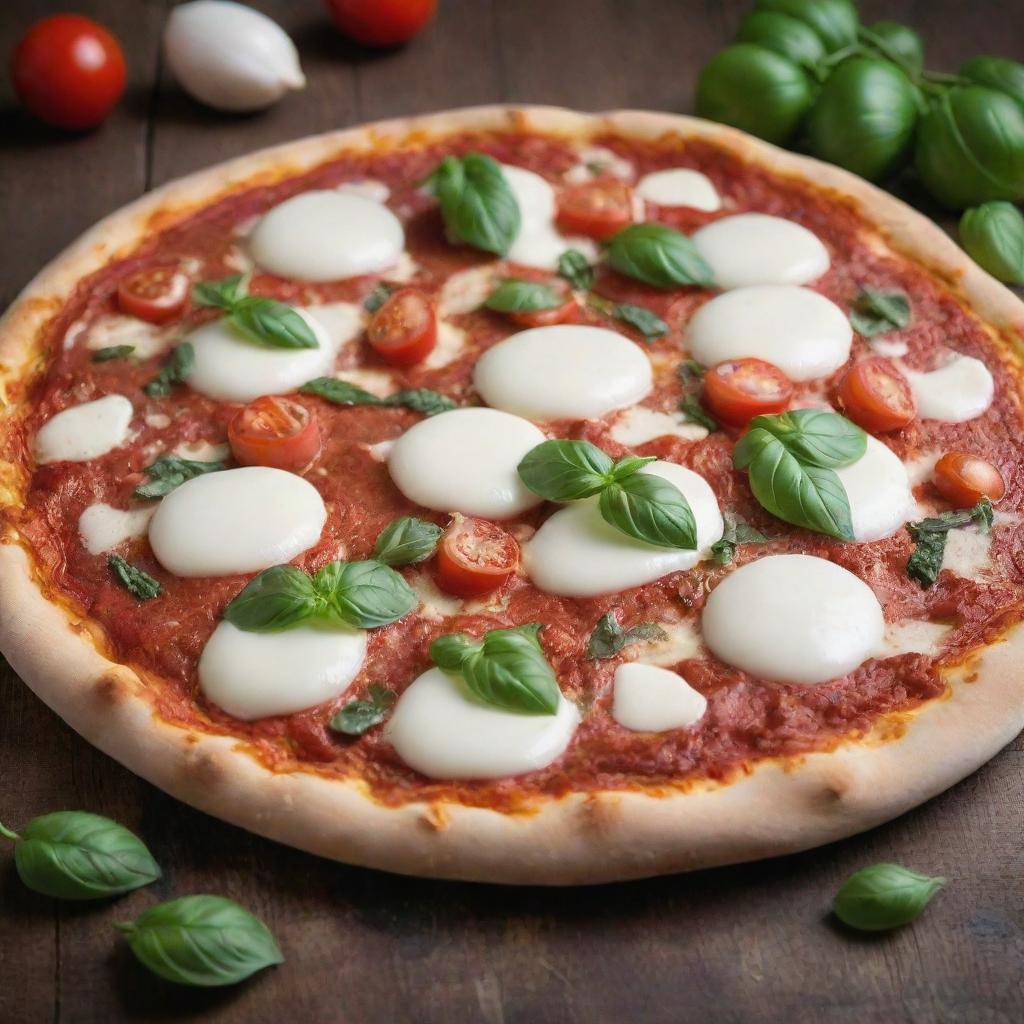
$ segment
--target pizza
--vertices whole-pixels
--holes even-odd
[[[864,830],[921,803],[983,764],[1024,725],[1021,344],[1024,308],[920,214],[849,174],[700,120],[638,111],[586,116],[554,108],[467,110],[337,132],[263,151],[170,184],[101,222],[37,276],[2,320],[3,441],[0,647],[27,684],[89,741],[169,793],[229,822],[327,857],[404,873],[511,883],[587,883],[684,870],[801,850]]]

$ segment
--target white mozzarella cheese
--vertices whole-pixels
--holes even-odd
[[[437,326],[437,339],[435,347],[422,363],[424,369],[436,369],[447,365],[462,356],[467,347],[469,339],[467,333],[460,328],[446,321],[440,321]]]
[[[698,250],[711,267],[715,283],[723,289],[772,284],[802,285],[815,280],[828,270],[830,263],[828,251],[818,237],[801,225],[783,218],[757,213],[744,213],[715,220],[693,234],[692,239]]]
[[[341,183],[335,189],[344,194],[355,195],[381,204],[386,203],[391,193],[390,188],[383,182],[373,179],[359,179]]]
[[[335,351],[355,338],[361,333],[368,319],[367,313],[361,304],[342,302],[333,302],[309,306],[299,310],[300,314],[312,319],[326,333],[331,348]]]
[[[555,715],[522,714],[493,707],[475,698],[458,678],[435,667],[419,676],[400,697],[386,727],[386,736],[404,762],[427,777],[441,779],[479,779],[508,777],[544,768],[558,758],[568,746],[579,723],[579,712],[574,704],[562,697]]]
[[[130,425],[134,412],[132,403],[123,395],[110,395],[67,408],[49,419],[39,430],[35,439],[35,452],[38,463],[61,461],[79,462],[97,458],[119,447],[128,439]]]
[[[554,513],[523,547],[523,565],[530,579],[542,591],[568,597],[588,597],[629,589],[655,580],[669,573],[692,568],[723,534],[723,521],[714,493],[703,477],[683,467],[658,460],[640,471],[661,476],[679,488],[691,506],[697,525],[697,550],[688,550],[657,547],[632,538],[609,524],[600,515],[597,496],[577,501]]]
[[[712,212],[721,208],[721,200],[712,182],[706,175],[694,170],[683,168],[673,168],[647,174],[637,183],[636,192],[640,197],[659,206],[672,207],[687,207]]]
[[[608,148],[599,146],[589,146],[578,153],[578,162],[565,173],[564,180],[571,184],[585,183],[603,175],[608,175],[627,181],[633,180],[635,171],[631,162]]]
[[[885,625],[882,609],[873,591],[859,578],[837,564],[818,557],[800,554],[769,555],[740,567],[724,579],[709,595],[701,618],[705,644],[720,660],[766,680],[809,685],[829,681],[851,672],[882,649]]]
[[[835,471],[846,491],[849,499],[854,536],[857,541],[873,541],[890,535],[916,516],[916,507],[906,466],[887,446],[873,437],[868,436],[865,454],[853,464]]]
[[[952,628],[949,624],[920,620],[905,620],[900,622],[887,624],[882,647],[879,656],[888,657],[911,653],[916,653],[934,656],[939,654]]]
[[[612,717],[626,729],[639,732],[658,732],[693,726],[704,714],[707,707],[707,699],[674,671],[652,665],[633,662],[618,666],[614,675]]]
[[[321,704],[342,694],[362,668],[366,649],[366,631],[332,626],[302,625],[281,632],[263,633],[243,631],[226,620],[217,626],[203,650],[198,667],[200,685],[206,698],[237,719],[249,721],[276,715],[292,714]]]
[[[250,254],[263,270],[282,277],[311,281],[328,281],[381,271],[396,264],[404,247],[404,232],[400,221],[385,205],[364,196],[333,190],[314,190],[299,194],[282,202],[268,211],[253,230],[249,240]]]
[[[596,419],[609,412],[635,403],[648,394],[652,386],[652,369],[648,357],[637,345],[622,335],[608,329],[581,325],[558,325],[530,329],[517,333],[487,350],[477,362],[474,372],[474,385],[488,405],[537,421]]]
[[[502,164],[502,172],[518,204],[522,227],[528,228],[553,222],[556,208],[555,193],[551,184],[542,176],[534,172],[518,166]]]
[[[942,567],[963,578],[976,580],[983,576],[991,566],[991,556],[990,552],[992,539],[991,533],[982,533],[975,525],[965,528],[950,530],[947,535]]]
[[[794,381],[803,381],[830,375],[848,360],[852,341],[852,329],[846,316],[838,306],[817,292],[793,285],[765,285],[737,289],[717,296],[700,307],[689,322],[688,343],[691,356],[708,366],[730,359],[756,357],[774,364]]]
[[[466,313],[481,307],[494,289],[497,279],[497,264],[492,263],[458,272],[447,278],[439,293],[437,305],[439,317],[443,318]]]
[[[498,410],[481,408],[467,408],[453,410],[425,419],[408,430],[397,440],[388,457],[388,469],[395,484],[406,497],[420,505],[440,511],[453,511],[494,519],[510,518],[540,503],[541,499],[526,488],[518,478],[517,467],[526,453],[546,439],[540,430],[528,421]]]
[[[115,314],[108,314],[99,318],[90,326],[86,343],[87,348],[94,351],[105,348],[126,345],[133,346],[133,356],[142,359],[153,356],[167,347],[173,328],[162,327],[137,318]]]
[[[663,622],[657,623],[666,635],[665,639],[651,641],[638,648],[639,654],[637,660],[646,664],[671,667],[686,659],[696,657],[700,655],[702,645],[699,633],[693,620],[684,619],[678,622]]]
[[[113,550],[128,540],[144,535],[150,519],[155,511],[155,507],[124,510],[115,508],[105,503],[97,503],[87,507],[80,516],[78,526],[83,545],[90,554],[96,555]]]
[[[632,406],[619,413],[609,431],[611,437],[619,443],[630,447],[640,445],[659,437],[673,436],[692,441],[703,439],[708,435],[708,430],[698,424],[686,422],[681,415],[671,414],[641,406]]]
[[[150,542],[157,560],[172,573],[184,577],[220,576],[254,572],[289,561],[318,542],[328,514],[317,488],[295,474],[267,467],[245,467],[199,476],[185,482],[163,499],[150,524]]]
[[[990,405],[994,394],[994,382],[990,372],[983,362],[973,357],[958,355],[943,367],[926,373],[904,370],[917,400],[918,414],[921,418],[951,422],[963,422],[980,416]]]

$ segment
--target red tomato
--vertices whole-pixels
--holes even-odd
[[[854,364],[840,383],[838,393],[839,400],[849,417],[866,430],[873,432],[885,432],[906,426],[916,415],[916,404],[909,382],[888,360],[881,358],[870,358]]]
[[[514,312],[509,314],[510,318],[517,324],[527,328],[542,327],[566,323],[576,322],[579,315],[579,306],[568,285],[563,282],[550,281],[545,283],[564,300],[560,305],[545,309],[533,311]]]
[[[422,361],[435,347],[437,338],[437,317],[431,300],[419,289],[407,288],[396,292],[373,314],[367,332],[368,342],[386,361],[398,366],[408,366]]]
[[[250,403],[233,416],[228,428],[228,438],[235,459],[244,466],[257,465],[293,471],[298,471],[309,465],[319,453],[321,448],[320,430],[316,417],[299,402],[286,398],[274,396],[263,396]]]
[[[1005,494],[1005,483],[999,470],[988,461],[965,452],[953,451],[945,454],[936,463],[933,480],[937,490],[948,501],[957,507],[965,508],[973,506],[985,496],[993,502],[998,502]]]
[[[704,377],[703,402],[714,417],[723,423],[734,426],[745,426],[754,416],[780,413],[788,407],[793,391],[793,384],[779,368],[772,364],[756,358],[741,358],[720,363],[708,370]]]
[[[32,114],[51,124],[65,129],[80,130],[94,127],[103,121],[124,93],[125,65],[122,51],[115,37],[104,27],[85,17],[73,14],[61,14],[42,19],[31,26],[14,49],[11,66],[14,88],[20,100]]]
[[[435,15],[438,0],[325,0],[325,5],[338,28],[344,33],[363,45],[371,47],[385,47],[394,46],[408,41]]]
[[[557,201],[557,221],[560,228],[568,234],[584,235],[600,240],[605,240],[632,223],[634,219],[633,192],[629,185],[616,178],[603,178],[594,181],[572,186],[562,191]]]
[[[519,547],[515,539],[498,525],[486,520],[457,516],[442,537],[437,554],[437,577],[440,587],[451,594],[466,597],[483,595],[496,590],[514,574],[519,562]]]
[[[190,282],[187,276],[174,265],[164,265],[144,269],[126,277],[118,284],[117,299],[123,313],[154,323],[159,323],[169,319],[181,311],[189,298]]]

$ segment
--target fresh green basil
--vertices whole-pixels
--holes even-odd
[[[368,313],[373,313],[380,309],[387,301],[394,290],[393,286],[385,282],[379,282],[363,301],[363,307]]]
[[[532,312],[556,308],[564,301],[552,287],[544,283],[512,278],[502,280],[483,303],[485,307],[492,310],[505,313]]]
[[[849,317],[851,324],[858,333],[865,337],[872,337],[908,326],[912,320],[912,312],[908,297],[903,292],[884,292],[870,288],[864,288],[855,303]]]
[[[718,422],[706,411],[700,403],[699,399],[693,396],[684,396],[679,402],[679,409],[684,415],[687,421],[695,423],[703,427],[710,432],[717,432],[720,428]]]
[[[954,529],[976,524],[981,532],[986,533],[990,530],[993,520],[993,508],[988,498],[983,498],[972,509],[952,510],[907,525],[907,529],[915,544],[915,549],[908,560],[906,570],[908,577],[915,580],[924,588],[932,587],[942,567],[948,532]]]
[[[456,402],[447,396],[427,388],[403,389],[387,397],[377,396],[349,382],[330,377],[319,377],[301,386],[300,392],[315,395],[335,404],[352,406],[367,405],[382,407],[404,407],[429,416],[452,410],[457,407]]]
[[[654,474],[635,473],[618,480],[601,491],[599,498],[599,509],[604,520],[629,536],[655,546],[691,550],[697,547],[696,523],[691,507],[682,492],[672,483]]]
[[[135,352],[135,346],[131,345],[117,345],[101,348],[95,351],[92,356],[92,361],[96,363],[100,363],[117,359],[126,358]]]
[[[860,28],[861,38],[882,56],[913,72],[919,73],[924,67],[924,51],[923,42],[919,34],[908,26],[891,20],[884,20],[873,23],[869,28]]]
[[[504,256],[520,231],[521,218],[517,200],[503,173],[500,164],[492,158],[477,152],[472,152],[461,158],[453,156],[445,157],[425,183],[439,200],[443,218],[448,232],[457,239],[479,249]]]
[[[575,249],[569,249],[561,254],[558,261],[558,273],[568,281],[575,290],[586,291],[590,289],[594,282],[594,270],[587,258],[583,253]]]
[[[679,231],[657,223],[644,223],[629,226],[615,234],[608,242],[608,260],[613,268],[626,275],[659,288],[672,289],[682,285],[711,286],[713,282],[712,271],[691,240]]]
[[[751,429],[764,429],[771,433],[796,457],[803,463],[824,468],[841,468],[856,462],[866,452],[867,436],[862,429],[844,417],[829,410],[809,408],[774,415],[754,417],[750,424]]]
[[[980,266],[1002,282],[1024,286],[1024,216],[1017,207],[1007,201],[992,201],[965,211],[959,223],[960,240],[965,250]]]
[[[959,74],[976,83],[1006,94],[1015,100],[1024,108],[1024,63],[1007,58],[982,55],[968,59],[960,65]]]
[[[647,340],[651,341],[659,339],[667,334],[669,328],[667,323],[651,311],[643,307],[630,304],[617,304],[614,308],[614,316],[618,319],[639,331]]]
[[[313,581],[305,572],[292,565],[278,565],[265,570],[252,579],[225,609],[224,618],[240,629],[251,632],[274,632],[288,629],[323,613],[322,604]]]
[[[174,348],[165,363],[156,376],[146,383],[143,387],[143,391],[150,397],[167,397],[175,385],[184,383],[194,367],[194,348],[190,342],[184,342]]]
[[[738,545],[750,543],[767,543],[770,539],[733,513],[726,511],[723,515],[724,528],[722,538],[713,544],[710,549],[713,556],[720,565],[726,565],[731,564],[735,557],[735,550]]]
[[[736,37],[737,42],[755,44],[773,51],[802,67],[813,68],[826,56],[826,49],[821,39],[813,29],[803,21],[781,12],[755,10],[748,14],[740,24]]]
[[[823,41],[829,54],[857,43],[859,18],[856,6],[849,0],[757,0],[756,10],[780,12],[805,22]]]
[[[679,403],[679,409],[688,421],[701,425],[711,433],[721,429],[718,423],[705,409],[699,400],[702,387],[702,379],[706,372],[706,367],[692,359],[685,359],[677,367],[676,374],[682,386],[683,393]]]
[[[435,524],[413,516],[404,516],[394,520],[386,526],[377,538],[372,555],[375,560],[390,566],[415,564],[425,560],[433,555],[442,533],[441,528]]]
[[[14,855],[16,868],[23,883],[34,891],[54,898],[72,900],[93,900],[127,892],[149,884],[161,876],[161,870],[142,841],[126,828],[108,818],[82,811],[60,811],[34,818],[18,834],[0,825],[0,835],[15,842]]]
[[[196,285],[193,291],[193,299],[197,305],[213,307],[224,311],[226,322],[238,333],[251,342],[271,347],[294,349],[319,348],[319,343],[311,327],[293,307],[268,297],[248,295],[243,275],[233,275],[222,280],[202,282]]]
[[[156,498],[165,496],[188,480],[200,475],[223,470],[226,465],[221,461],[205,461],[189,460],[173,454],[167,454],[160,457],[142,471],[150,478],[149,482],[136,487],[134,492],[135,496],[142,498]]]
[[[534,623],[514,628],[492,630],[486,633],[481,641],[475,642],[463,634],[441,636],[431,644],[430,655],[437,665],[446,671],[460,674],[469,690],[484,703],[503,709],[522,713],[553,715],[557,713],[561,694],[553,669],[545,657],[537,637],[542,625]]]
[[[192,293],[193,302],[200,306],[229,310],[235,302],[247,294],[243,274],[239,273],[221,279],[198,282],[194,287]]]
[[[624,630],[620,624],[614,612],[607,612],[597,623],[588,640],[586,656],[588,660],[599,660],[611,658],[626,646],[638,643],[665,640],[669,635],[656,623],[652,622],[641,623]]]
[[[368,700],[352,700],[343,705],[330,721],[329,725],[332,730],[350,736],[361,736],[371,728],[383,722],[396,701],[396,694],[391,690],[374,682],[368,688]]]
[[[688,389],[699,383],[706,373],[706,367],[694,359],[683,359],[677,367],[676,374],[681,383]]]
[[[918,917],[935,894],[946,882],[945,878],[933,877],[918,873],[897,864],[881,863],[861,869],[847,879],[836,894],[833,901],[833,911],[843,923],[858,930],[871,931],[889,930],[906,925]]]
[[[211,987],[235,984],[264,968],[284,962],[284,958],[271,932],[255,916],[233,901],[222,897],[209,895],[191,895],[157,905],[147,910],[133,922],[118,922],[114,926],[126,934],[130,948],[140,962],[158,976],[177,984],[202,987]]]
[[[117,581],[134,596],[141,601],[148,600],[158,596],[163,592],[160,583],[146,572],[132,565],[120,556],[114,555],[108,559],[108,565]]]
[[[612,481],[613,460],[599,448],[589,442],[577,440],[547,440],[530,450],[517,467],[518,475],[527,488],[547,500],[562,502],[576,500],[596,494]]]

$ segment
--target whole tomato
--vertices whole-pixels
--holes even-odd
[[[341,31],[363,45],[371,47],[388,47],[408,42],[436,13],[437,0],[323,0],[335,23]]]

